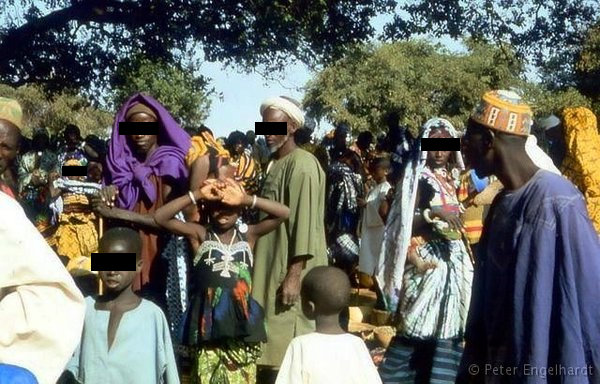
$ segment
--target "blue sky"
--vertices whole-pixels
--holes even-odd
[[[223,65],[219,63],[205,63],[201,68],[201,74],[213,79],[211,85],[215,87],[216,91],[222,93],[222,101],[217,97],[213,97],[209,118],[204,123],[212,129],[216,136],[224,136],[235,130],[246,131],[254,128],[254,122],[260,119],[259,110],[260,102],[269,97],[283,95],[289,96],[302,101],[303,93],[302,88],[312,76],[307,67],[300,63],[293,64],[280,74],[278,81],[266,81],[259,73],[241,73],[231,68],[224,69]]]

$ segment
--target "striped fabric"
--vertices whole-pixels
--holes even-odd
[[[236,168],[234,179],[239,182],[248,194],[254,194],[258,193],[259,185],[259,166],[252,157],[245,153],[242,154],[242,155],[234,159],[231,165]]]
[[[403,292],[399,308],[400,317],[399,326],[405,336],[423,339],[431,338],[448,339],[462,335],[466,321],[470,300],[473,271],[473,266],[464,242],[460,240],[453,240],[431,239],[415,249],[420,259],[426,262],[434,262],[437,266],[422,273],[412,264],[407,264],[404,271]]]
[[[402,337],[395,337],[386,351],[383,362],[379,369],[380,375],[384,384],[454,384],[462,355],[463,349],[459,339],[429,340],[410,339]]]

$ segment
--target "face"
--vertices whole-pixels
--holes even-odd
[[[72,148],[77,146],[79,142],[79,135],[76,131],[72,130],[71,130],[66,133],[65,137],[65,141],[68,147]]]
[[[102,271],[98,272],[99,276],[107,290],[107,291],[118,292],[122,291],[131,286],[137,274],[141,271],[142,261],[138,259],[136,266],[136,271]],[[107,253],[128,253],[132,252],[131,247],[124,241],[116,241],[107,245],[106,249],[102,249],[102,252]]]
[[[146,154],[157,145],[157,135],[129,135],[129,137],[134,146],[136,150],[139,154]],[[157,120],[153,117],[145,113],[137,113],[129,117],[128,122],[156,122]]]
[[[210,217],[212,225],[221,230],[227,230],[233,227],[236,223],[239,217],[239,208],[226,206],[226,205],[216,203],[209,205],[208,210]]]
[[[343,132],[336,132],[334,136],[334,145],[338,148],[342,148],[346,146],[347,137],[347,133]]]
[[[97,162],[90,162],[88,166],[88,177],[90,180],[97,181],[101,181],[102,179],[102,164]]]
[[[380,165],[375,168],[373,174],[373,178],[378,182],[380,182],[385,181],[389,172],[389,164],[382,164],[384,165]]]
[[[466,159],[466,161],[472,169],[474,169],[478,177],[483,178],[492,175],[494,167],[493,164],[493,142],[491,142],[484,136],[484,132],[479,129],[475,129],[469,125],[461,141],[462,149],[462,153]]]
[[[19,128],[6,120],[0,119],[0,175],[4,173],[6,169],[12,166],[19,150],[20,134]]]
[[[290,121],[289,117],[283,112],[275,109],[269,108],[264,111],[263,116],[263,122],[285,122],[287,125],[287,135],[265,135],[265,140],[269,148],[271,153],[274,153],[286,143],[293,135],[297,129],[297,127],[294,123]]]
[[[449,160],[451,152],[449,151],[429,151],[427,155],[427,165],[433,168],[442,168],[446,166]]]
[[[235,154],[240,155],[244,153],[244,146],[242,142],[235,143],[233,150]]]
[[[48,136],[41,134],[43,135],[36,135],[33,139],[32,144],[32,148],[37,151],[42,151],[46,149],[49,145],[49,140]]]

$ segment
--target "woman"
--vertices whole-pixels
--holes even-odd
[[[350,149],[346,149],[337,160],[333,161],[327,172],[327,193],[326,198],[327,204],[325,214],[329,256],[334,265],[344,270],[350,276],[354,274],[358,263],[359,248],[358,243],[358,227],[360,216],[360,208],[357,200],[364,198],[364,187],[362,178],[359,172],[362,166],[357,154]]]
[[[188,188],[188,172],[184,159],[190,147],[190,137],[178,124],[164,107],[152,97],[139,93],[132,96],[117,113],[110,141],[108,155],[106,159],[105,182],[108,186],[104,189],[100,200],[95,201],[97,211],[104,217],[112,221],[125,222],[139,230],[143,242],[142,255],[143,265],[142,270],[134,284],[134,289],[140,292],[144,297],[153,299],[166,311],[173,330],[177,326],[173,322],[174,315],[179,320],[179,315],[170,311],[167,299],[175,304],[176,312],[181,313],[181,294],[185,289],[185,271],[182,272],[175,291],[182,291],[172,296],[167,291],[167,276],[169,268],[169,260],[185,260],[186,246],[183,240],[173,244],[178,239],[170,236],[159,236],[160,231],[153,217],[155,211],[167,202],[183,194]],[[119,122],[141,123],[156,122],[159,126],[158,135],[119,135]]]
[[[600,236],[600,169],[598,165],[600,158],[600,136],[598,132],[596,116],[587,108],[580,107],[578,108],[568,108],[563,112],[564,124],[564,132],[566,148],[566,154],[562,164],[563,175],[579,188],[585,198],[589,216],[597,232]]]
[[[420,150],[420,138],[446,138],[457,137],[456,131],[448,121],[436,118],[430,120],[424,125],[419,140],[409,159],[402,179],[399,183],[386,228],[382,264],[377,278],[383,291],[388,309],[394,313],[399,331],[388,349],[380,371],[384,382],[403,383],[454,382],[460,361],[464,329],[469,306],[473,267],[459,219],[459,205],[456,192],[457,180],[462,163],[459,151],[453,154],[449,151],[438,151],[426,152]]]

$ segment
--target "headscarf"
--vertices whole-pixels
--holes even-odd
[[[588,108],[579,108],[567,108],[564,112],[564,130],[566,149],[566,155],[562,165],[564,176],[577,186],[585,198],[589,216],[592,221],[597,232],[600,234],[600,136],[597,130],[597,118]]]
[[[106,162],[107,168],[106,183],[117,185],[118,191],[117,206],[124,209],[131,210],[140,199],[140,193],[153,203],[157,197],[156,185],[150,181],[150,176],[168,177],[175,183],[184,187],[187,183],[188,170],[184,162],[185,156],[190,147],[190,137],[179,125],[162,105],[155,99],[139,92],[126,101],[116,116],[110,141],[108,154]],[[157,116],[160,127],[158,138],[158,148],[142,163],[137,160],[128,144],[126,135],[119,135],[118,127],[119,123],[126,121],[125,115],[138,104],[143,104],[152,109]]]
[[[441,128],[448,133],[450,137],[458,138],[459,134],[449,121],[439,118],[434,118],[427,121],[423,127],[407,158],[403,176],[396,186],[395,195],[385,229],[384,240],[382,248],[376,277],[384,295],[384,299],[388,310],[395,314],[399,302],[407,253],[412,237],[412,227],[419,181],[421,175],[425,168],[428,152],[421,150],[421,139],[430,137],[432,131]],[[460,151],[455,152],[457,167],[461,170],[465,168]]]
[[[260,113],[262,116],[265,110],[270,108],[278,110],[286,114],[296,123],[299,128],[303,126],[305,121],[304,115],[301,109],[294,103],[286,98],[282,97],[274,97],[264,100],[260,107]]]
[[[556,174],[561,175],[561,173],[558,169],[554,164],[551,158],[541,149],[537,143],[537,138],[533,135],[528,135],[525,145],[525,150],[527,154],[535,165],[539,168],[552,172]]]

